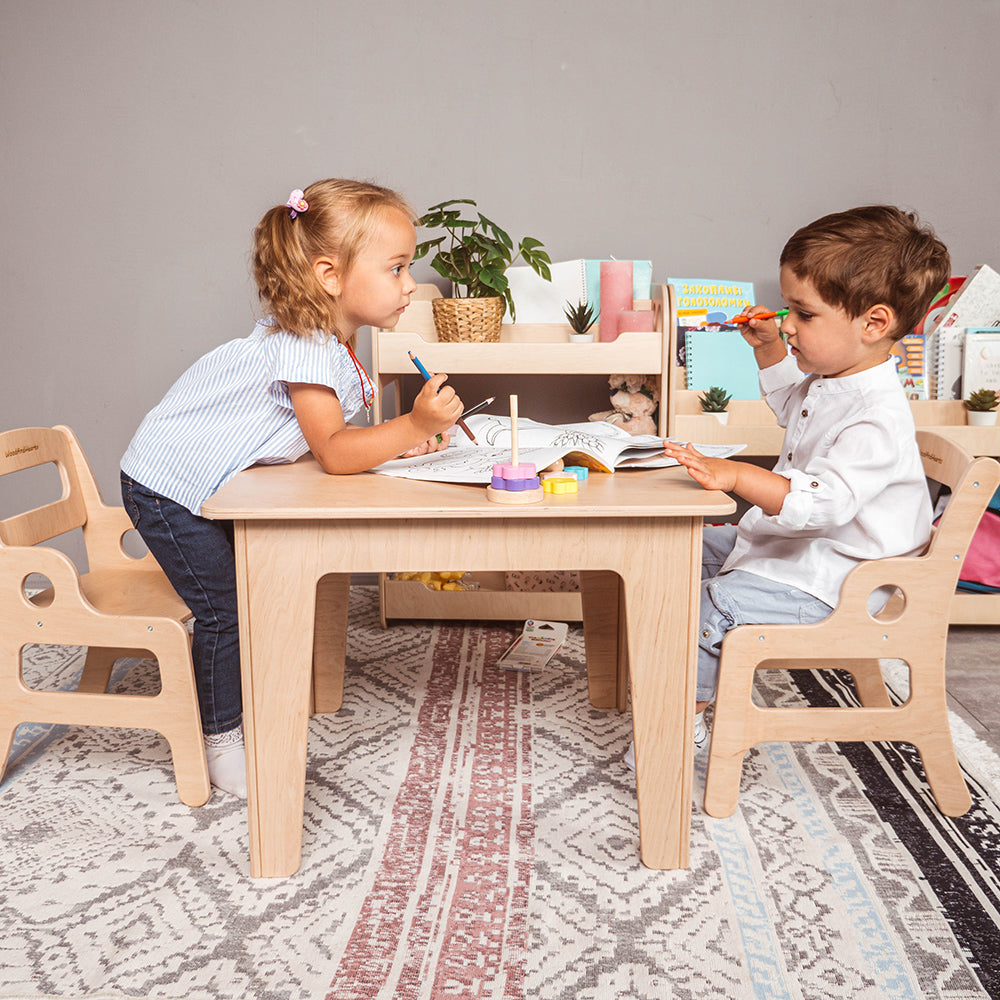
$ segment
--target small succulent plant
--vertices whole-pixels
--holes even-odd
[[[581,301],[576,304],[567,301],[564,311],[570,326],[575,334],[585,334],[598,318],[599,312],[586,301]]]
[[[992,389],[983,388],[971,393],[970,395],[964,402],[967,409],[972,411],[987,412],[996,409],[1000,402],[1000,396]]]
[[[709,413],[716,413],[725,412],[728,404],[731,398],[731,394],[727,393],[723,387],[713,386],[699,396],[699,400],[702,410]]]

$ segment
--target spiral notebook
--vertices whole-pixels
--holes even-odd
[[[753,350],[738,330],[707,330],[691,329],[686,332],[686,385],[689,390],[703,391],[715,386],[721,387],[735,399],[760,399],[758,369]]]

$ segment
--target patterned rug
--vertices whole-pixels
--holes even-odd
[[[697,763],[690,871],[652,872],[639,863],[634,778],[620,762],[630,738],[630,718],[588,706],[579,629],[539,676],[505,672],[494,664],[516,633],[514,626],[400,624],[381,630],[372,588],[354,588],[344,709],[310,722],[302,869],[288,880],[250,880],[244,804],[218,793],[200,810],[178,802],[165,741],[152,732],[22,726],[0,794],[0,997],[346,1000],[350,998],[544,998],[948,998],[1000,997],[999,763],[957,718],[952,721],[976,802],[968,816],[952,821],[939,816],[908,746],[765,744],[747,759],[738,811],[728,820],[711,820],[700,809],[705,760]],[[850,702],[851,690],[834,673],[798,687],[785,674],[771,674],[765,701]],[[29,652],[32,680],[68,687],[83,664],[81,650],[34,646]],[[131,659],[116,668],[116,689],[140,693],[156,689],[155,666]]]

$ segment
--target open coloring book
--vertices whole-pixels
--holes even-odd
[[[563,425],[547,425],[522,417],[518,421],[518,461],[533,463],[539,472],[561,458],[568,465],[581,465],[601,472],[612,472],[616,469],[667,467],[679,464],[662,453],[662,438],[654,435],[634,436],[614,425],[601,422],[592,422]],[[467,422],[479,445],[472,445],[459,430],[452,446],[443,451],[414,458],[393,460],[373,468],[376,473],[405,478],[458,483],[490,483],[494,465],[511,461],[511,431],[509,418],[482,414],[468,418]],[[714,457],[728,457],[742,450],[746,445],[715,446],[694,444],[698,450]]]

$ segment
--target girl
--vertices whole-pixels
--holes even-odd
[[[395,327],[416,286],[409,272],[416,241],[413,212],[395,192],[369,184],[332,178],[293,192],[287,203],[267,211],[254,232],[253,267],[260,298],[271,314],[247,337],[218,346],[185,372],[141,424],[121,461],[123,505],[144,541],[195,618],[192,651],[211,783],[245,799],[246,785],[232,525],[199,517],[201,504],[236,473],[252,465],[291,462],[310,450],[328,474],[360,473],[397,455],[411,456],[448,447],[450,429],[463,410],[461,400],[438,373],[423,385],[411,412],[375,426],[355,427],[346,421],[372,403],[375,387],[350,348],[359,326]]]

